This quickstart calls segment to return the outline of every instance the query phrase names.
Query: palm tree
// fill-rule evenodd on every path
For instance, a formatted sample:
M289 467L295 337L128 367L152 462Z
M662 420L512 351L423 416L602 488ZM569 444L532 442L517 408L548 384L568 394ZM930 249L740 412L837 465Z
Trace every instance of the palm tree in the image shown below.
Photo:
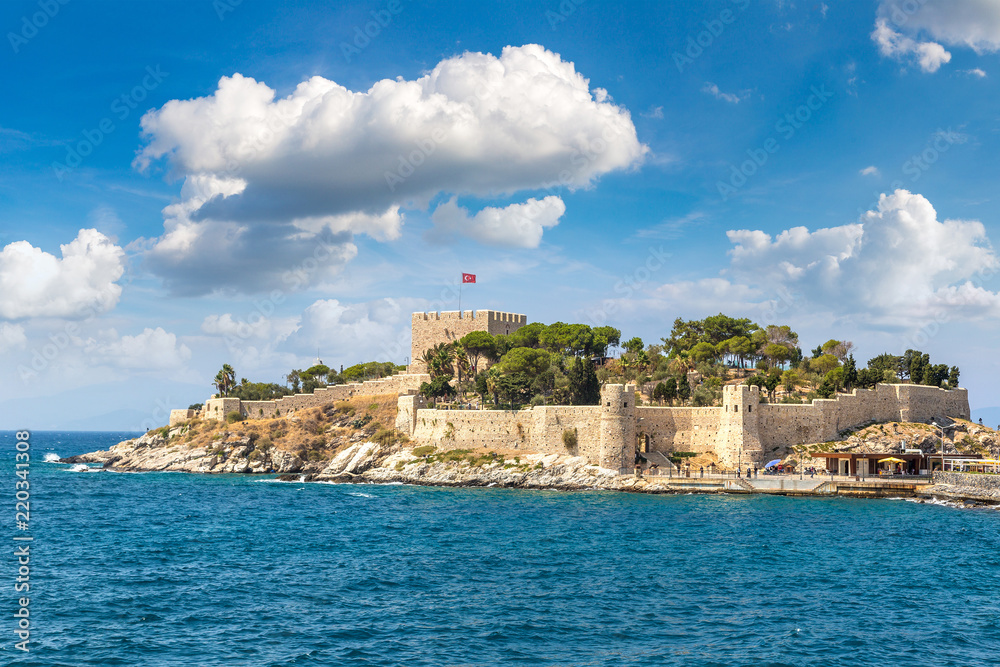
M454 349L452 345L448 343L438 343L433 347L425 351L421 357L421 361L427 365L428 372L433 379L445 375L453 375Z
M222 368L215 377L214 384L219 391L220 397L228 396L235 385L235 372L231 365L225 363Z
M435 363L435 355L434 348L429 348L423 352L419 360L427 367L429 374L434 375L433 367Z
M458 382L457 383L459 392L461 393L462 376L464 371L467 377L470 375L470 361L468 356L462 350L457 342L454 345L454 366L457 373Z

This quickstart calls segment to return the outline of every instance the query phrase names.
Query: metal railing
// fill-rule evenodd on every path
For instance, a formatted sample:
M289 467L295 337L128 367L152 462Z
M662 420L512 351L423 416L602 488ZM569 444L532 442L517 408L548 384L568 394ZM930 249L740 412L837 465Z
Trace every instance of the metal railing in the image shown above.
M710 480L743 479L751 482L761 480L794 480L837 481L845 482L852 481L876 481L891 482L928 480L932 478L931 474L896 474L888 475L856 474L844 475L827 471L818 471L812 475L808 473L788 473L764 474L752 475L749 479L743 471L739 475L734 471L705 471L703 475L700 470L686 471L653 470L643 469L637 473L634 468L618 468L619 475L662 480L674 479L679 481L703 479Z

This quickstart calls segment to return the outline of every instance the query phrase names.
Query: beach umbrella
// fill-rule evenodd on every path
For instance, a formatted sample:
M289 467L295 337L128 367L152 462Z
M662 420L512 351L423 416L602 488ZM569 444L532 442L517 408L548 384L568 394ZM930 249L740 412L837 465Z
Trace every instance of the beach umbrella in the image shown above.
M892 457L881 459L877 461L880 463L886 462L893 463L903 463L907 461L898 458Z
M781 460L780 459L776 459L769 462L763 467L768 468L775 466L779 464Z

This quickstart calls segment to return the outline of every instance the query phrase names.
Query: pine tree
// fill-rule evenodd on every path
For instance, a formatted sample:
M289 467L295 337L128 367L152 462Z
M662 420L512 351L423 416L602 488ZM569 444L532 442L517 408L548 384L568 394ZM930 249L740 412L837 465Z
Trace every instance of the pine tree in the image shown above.
M593 363L576 357L568 374L570 399L571 405L597 405L600 401L600 382L597 376Z
M858 374L855 360L852 354L847 357L844 363L843 369L844 371L844 384L846 389L850 389L857 385L858 379Z

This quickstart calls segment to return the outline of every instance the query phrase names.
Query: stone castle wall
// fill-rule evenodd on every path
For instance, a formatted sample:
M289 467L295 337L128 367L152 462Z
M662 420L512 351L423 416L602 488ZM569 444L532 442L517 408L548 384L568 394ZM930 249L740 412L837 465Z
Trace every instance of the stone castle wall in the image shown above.
M640 407L635 410L638 420L637 427L638 436L648 436L648 451L659 452L671 452L678 451L702 453L715 451L720 427L720 408L674 408Z
M742 385L725 386L722 407L698 408L635 407L633 386L605 385L599 406L543 406L517 411L457 411L420 409L416 404L419 397L401 396L401 417L396 426L419 442L446 449L523 449L535 452L566 454L562 433L574 430L578 443L575 454L586 457L591 463L616 470L632 466L632 454L641 441L639 436L648 436L648 450L668 454L676 452L714 452L726 467L761 465L786 446L835 440L840 432L874 421L924 421L941 416L969 418L967 391L961 388L951 391L917 385L879 385L873 390L860 390L804 405L760 404L759 388Z
M460 449L522 449L533 452L580 455L596 462L599 457L600 444L599 437L600 416L595 406L540 406L516 411L412 409L413 404L420 398L412 396L400 396L400 411L396 426L402 430L410 424L412 415L413 430L408 433L416 442L435 445L441 451ZM571 430L577 437L577 446L568 450L564 443L563 433Z
M967 492L971 491L976 495L993 496L1000 499L1000 476L992 475L934 471L933 476L934 485L949 485Z
M840 432L870 422L902 421L907 422L925 422L935 417L947 416L968 419L970 415L967 390L963 389L948 390L922 385L880 385L873 389L856 389L850 394L840 394L834 399L817 399L811 404L795 405L775 404L761 405L759 428L764 452L769 453L791 445L837 440Z
M170 412L168 425L172 427L194 418L196 416L200 415L200 411L187 409L175 409Z
M581 455L591 462L611 469L631 467L637 445L654 452L715 452L723 465L762 464L787 446L835 440L840 432L871 422L900 421L924 422L939 416L970 418L967 390L946 390L918 385L879 385L873 390L861 389L829 399L818 399L807 405L761 404L759 388L742 385L724 386L722 407L707 408L636 407L634 385L607 385L602 388L600 406L543 406L517 411L428 410L424 399L414 395L422 383L431 381L419 357L435 344L453 342L476 330L506 336L528 323L525 315L488 310L413 313L410 371L379 380L321 388L310 394L300 394L272 401L243 401L233 398L209 398L199 416L223 421L231 411L248 418L269 418L359 395L399 394L396 427L420 443L433 444L441 449L523 449L534 452ZM169 420L172 426L196 415L187 410L174 410ZM574 433L577 444L568 451L563 438L568 431Z
M425 351L437 344L453 342L474 331L484 331L494 335L508 335L528 323L525 315L488 310L468 311L421 312L412 314L411 329L411 343L410 372L426 373L426 366L420 359ZM480 368L484 368L485 360L480 360Z
M927 387L919 385L892 385L897 387L903 406L900 419L904 421L923 422L935 416L945 415L969 420L971 416L968 399L967 389L958 388L950 391L934 387Z
M271 418L306 408L319 406L356 396L394 394L406 394L417 391L422 383L431 381L428 374L401 373L377 380L318 388L312 394L298 394L268 401L242 401L237 398L213 398L206 401L201 416L207 419L223 420L231 412L239 412L244 418Z

